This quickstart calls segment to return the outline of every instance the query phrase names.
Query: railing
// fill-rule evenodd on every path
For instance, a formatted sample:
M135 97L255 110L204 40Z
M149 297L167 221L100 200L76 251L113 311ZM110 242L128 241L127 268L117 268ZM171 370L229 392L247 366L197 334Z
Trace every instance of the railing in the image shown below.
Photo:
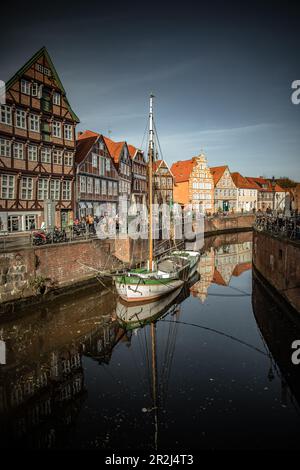
M291 240L300 241L300 215L286 216L282 215L282 216L267 214L257 215L255 220L254 227L257 231L262 231L267 232L271 234L276 237L286 238Z

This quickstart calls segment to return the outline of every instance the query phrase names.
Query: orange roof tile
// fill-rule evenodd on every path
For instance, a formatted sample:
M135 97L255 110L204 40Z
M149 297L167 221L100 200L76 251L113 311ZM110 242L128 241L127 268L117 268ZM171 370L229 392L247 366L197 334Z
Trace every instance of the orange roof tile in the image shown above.
M243 177L240 173L236 172L232 172L231 175L235 185L237 188L250 189L259 189L259 186L254 182L250 182L247 178Z
M111 156L116 164L118 164L121 151L125 143L125 141L119 142L115 142L109 138L105 136L103 136L105 143L108 149Z
M259 189L260 191L271 192L273 191L273 186L272 188L271 180L266 178L258 177L247 177L247 181L248 179L252 184L253 182L256 183L259 187ZM275 191L278 192L285 192L285 190L280 186L276 183L275 187ZM267 187L265 188L261 185L267 185Z
M195 163L192 158L189 160L179 161L172 164L171 169L172 174L173 174L176 183L188 181L193 168Z
M212 174L214 181L215 186L218 183L224 172L228 167L227 165L224 166L210 167L210 170Z
M132 145L130 144L128 144L129 156L130 154L131 159L133 159L136 154L136 153L138 149Z

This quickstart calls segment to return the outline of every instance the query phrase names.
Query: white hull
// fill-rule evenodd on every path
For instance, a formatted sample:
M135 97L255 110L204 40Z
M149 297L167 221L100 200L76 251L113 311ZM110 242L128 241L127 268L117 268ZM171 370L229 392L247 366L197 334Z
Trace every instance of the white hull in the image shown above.
M116 289L118 293L122 299L128 302L141 302L154 300L169 294L183 285L183 281L179 279L169 280L166 284L160 282L153 284L141 284L143 283L135 284L128 284L120 282L115 282Z

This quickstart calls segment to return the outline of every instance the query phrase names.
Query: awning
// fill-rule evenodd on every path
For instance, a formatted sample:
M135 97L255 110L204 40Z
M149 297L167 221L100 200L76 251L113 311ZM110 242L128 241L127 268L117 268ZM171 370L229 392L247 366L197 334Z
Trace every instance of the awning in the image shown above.
M79 202L79 208L86 208L86 204L83 202Z
M93 208L93 204L91 202L87 202L86 205L86 207L92 209Z

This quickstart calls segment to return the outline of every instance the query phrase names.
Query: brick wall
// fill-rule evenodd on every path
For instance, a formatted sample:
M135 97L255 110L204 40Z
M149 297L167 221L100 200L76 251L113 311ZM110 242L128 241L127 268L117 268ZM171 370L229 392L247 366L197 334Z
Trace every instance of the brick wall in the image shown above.
M300 244L287 240L276 238L267 233L254 231L253 236L253 263L255 267L262 275L287 301L293 305L296 310L300 311Z

